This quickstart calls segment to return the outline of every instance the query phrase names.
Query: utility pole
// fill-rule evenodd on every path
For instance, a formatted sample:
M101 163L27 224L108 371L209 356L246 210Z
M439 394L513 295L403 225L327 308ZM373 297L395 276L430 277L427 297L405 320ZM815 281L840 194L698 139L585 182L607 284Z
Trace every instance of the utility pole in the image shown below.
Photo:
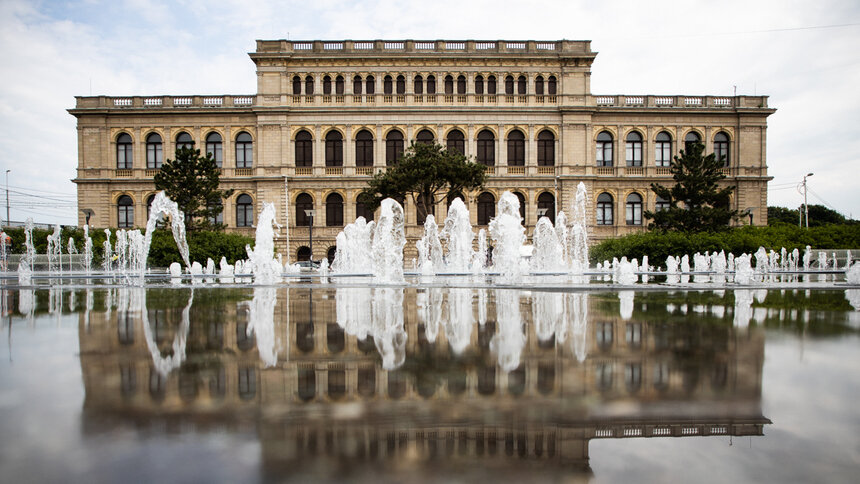
M309 259L312 264L313 261L313 243L312 232L314 221L313 219L315 214L315 210L310 209L305 211L306 216L309 217L309 241L310 257Z
M813 176L813 173L809 173L804 176L803 180L804 200L804 206L805 228L807 229L809 228L808 219L808 215L807 192L807 177Z
M12 170L7 168L6 173L6 216L7 214L6 225L9 226L10 224L10 220L9 197L9 187L8 180L9 172Z

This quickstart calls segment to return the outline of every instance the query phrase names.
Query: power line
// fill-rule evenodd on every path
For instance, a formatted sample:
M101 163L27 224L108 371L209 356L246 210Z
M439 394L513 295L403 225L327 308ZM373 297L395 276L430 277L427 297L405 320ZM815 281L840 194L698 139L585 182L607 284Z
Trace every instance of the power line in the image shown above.
M35 195L10 189L7 193L13 193L29 197L58 201L67 203L71 200L44 196L42 195ZM5 188L0 187L0 191L6 191Z

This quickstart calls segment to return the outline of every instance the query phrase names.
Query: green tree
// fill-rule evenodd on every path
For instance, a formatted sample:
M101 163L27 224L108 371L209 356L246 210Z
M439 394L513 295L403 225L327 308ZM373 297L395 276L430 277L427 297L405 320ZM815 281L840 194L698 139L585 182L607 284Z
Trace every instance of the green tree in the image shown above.
M799 222L799 217L798 210L793 210L788 208L777 206L768 206L767 210L768 224L770 226L780 224L788 224L797 225Z
M714 154L703 156L704 144L694 143L679 156L675 156L670 168L676 185L668 188L658 184L651 184L651 190L659 197L669 202L669 209L645 212L645 218L651 220L648 228L662 230L678 230L686 232L724 230L738 215L738 211L729 209L730 196L735 186L720 188L718 182L726 177L720 170L724 165L724 160L716 158Z
M360 199L371 210L375 210L384 198L390 198L402 200L407 196L411 196L419 210L425 214L433 213L432 209L447 193L461 193L482 188L486 180L486 173L484 165L470 161L457 150L450 150L438 144L413 143L401 156L397 164L383 172L376 173L361 194Z
M175 160L167 159L162 165L160 170L154 177L156 189L165 191L166 195L178 205L185 215L185 223L188 230L223 228L210 221L223 211L222 200L230 196L234 190L219 190L220 169L211 155L201 156L200 149L180 147L176 149Z

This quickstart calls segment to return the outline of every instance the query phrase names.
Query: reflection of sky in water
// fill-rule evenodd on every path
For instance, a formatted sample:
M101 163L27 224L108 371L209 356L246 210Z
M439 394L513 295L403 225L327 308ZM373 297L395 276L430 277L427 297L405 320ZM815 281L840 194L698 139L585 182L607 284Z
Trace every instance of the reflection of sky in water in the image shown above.
M374 337L369 358L408 377L421 369L413 361L410 326L422 323L427 341L436 338L469 364L497 365L498 384L517 382L515 369L542 354L552 354L590 382L596 377L588 373L615 364L614 385L623 389L641 345L647 360L666 355L648 346L661 327L682 334L675 342L685 341L685 328L698 328L706 335L728 334L730 357L763 359L760 414L774 422L764 426L764 437L594 438L587 442L594 482L642 481L711 482L739 481L804 482L851 482L860 464L860 415L854 403L860 394L857 318L843 292L766 294L743 291L712 294L682 293L560 293L431 289L416 296L413 290L356 288L341 292L314 289L315 299L302 299L279 289L247 290L234 306L251 306L249 326L258 330L253 359L244 359L269 375L261 380L260 393L301 353L290 348L287 321L304 322L303 315L283 315L284 308L317 306L312 314L321 321L342 323L347 334ZM82 481L105 480L236 481L260 478L266 453L258 417L231 418L230 425L203 429L166 422L136 430L128 414L83 409L99 394L84 395L80 340L92 337L87 317L43 312L62 298L41 290L25 309L37 308L35 316L13 315L10 339L7 315L3 327L5 350L0 356L0 468L9 480ZM712 408L683 398L654 405L631 396L609 397L585 387L583 397L506 400L516 408L517 402L562 403L560 409L589 409L582 418L641 417L673 406L691 413ZM104 315L107 300L115 319L123 307L159 302L123 293L100 294L96 305L83 291L76 296L78 312L89 306L93 315ZM441 400L450 412L465 402L480 409L493 408L492 398L475 395ZM493 330L485 340L489 353L476 358L474 345L480 322ZM335 406L341 416L364 412L351 401ZM177 312L187 321L188 292L176 297ZM195 289L194 305L212 304L212 293ZM746 342L764 336L763 355L759 353ZM177 410L163 407L151 411L148 420ZM268 402L275 411L287 400L279 396ZM615 320L614 334L597 326ZM746 394L730 405L749 406ZM480 411L486 422L504 418ZM421 410L423 400L417 397L408 403ZM202 324L192 309L190 325ZM116 318L108 333L117 338ZM145 392L148 381L138 381L139 390ZM652 376L649 368L643 368L645 382ZM160 350L169 355L169 342Z

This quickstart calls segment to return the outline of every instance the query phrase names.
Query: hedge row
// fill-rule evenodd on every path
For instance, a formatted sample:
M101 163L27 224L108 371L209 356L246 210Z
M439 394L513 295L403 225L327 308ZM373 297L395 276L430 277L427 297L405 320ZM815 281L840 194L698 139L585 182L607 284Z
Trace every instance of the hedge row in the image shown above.
M205 265L207 258L212 258L217 265L223 255L232 265L238 259L248 258L245 248L247 244L254 245L254 239L245 236L220 232L201 232L188 233L187 238L191 261L197 261ZM159 229L153 232L148 261L150 267L167 267L173 262L183 262L170 230ZM79 228L63 228L61 232L62 251L65 255L68 251L68 238L73 238L76 249L79 253L83 253L84 241L84 231ZM104 254L104 243L107 237L103 229L89 231L93 244L94 264L101 264ZM25 253L25 234L23 228L5 228L4 231L12 238L12 253ZM53 230L33 229L33 243L37 253L44 254L47 249L47 236L52 234ZM116 233L114 230L111 235L111 245L116 245Z
M688 254L723 251L737 255L745 253L752 254L760 247L778 251L784 247L790 251L796 248L803 251L807 245L817 249L860 249L860 225L830 225L806 229L791 225L775 225L777 226L755 227L745 226L718 233L646 232L638 233L601 242L590 249L590 259L592 264L617 257L625 256L629 259L635 258L641 261L643 256L647 255L651 264L662 265L669 255L678 256Z

